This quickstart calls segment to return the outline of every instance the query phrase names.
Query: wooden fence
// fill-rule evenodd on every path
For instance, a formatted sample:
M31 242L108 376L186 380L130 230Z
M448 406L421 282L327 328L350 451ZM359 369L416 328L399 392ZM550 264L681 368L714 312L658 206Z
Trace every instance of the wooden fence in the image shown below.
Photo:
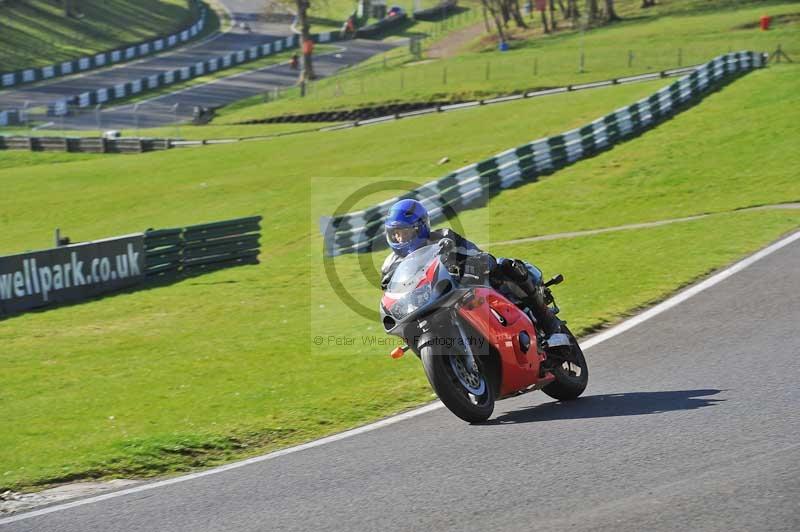
M190 276L224 268L246 264L258 264L258 256L260 252L260 229L261 216L256 216L177 228L146 231L144 240L145 252L145 273L148 279L159 281L172 279L177 276Z

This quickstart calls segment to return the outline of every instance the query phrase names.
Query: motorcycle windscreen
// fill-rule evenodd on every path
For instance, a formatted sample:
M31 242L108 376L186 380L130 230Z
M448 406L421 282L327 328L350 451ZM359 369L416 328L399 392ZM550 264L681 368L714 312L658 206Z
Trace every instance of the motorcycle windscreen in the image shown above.
M437 245L430 245L419 249L407 256L396 269L386 290L386 296L397 301L391 305L390 313L397 319L401 319L430 301L432 289L430 281L430 268L437 266L435 261L438 251Z

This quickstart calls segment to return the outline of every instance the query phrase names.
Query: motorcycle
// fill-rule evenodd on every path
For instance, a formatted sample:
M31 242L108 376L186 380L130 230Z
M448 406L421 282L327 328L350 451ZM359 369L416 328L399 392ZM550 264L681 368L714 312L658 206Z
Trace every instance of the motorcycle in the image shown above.
M562 332L548 338L537 328L535 316L524 304L521 294L505 289L503 294L489 283L488 275L474 274L481 268L460 268L448 250L451 246L443 241L420 248L408 255L396 269L381 299L381 319L386 333L402 338L406 344L393 350L391 356L399 359L409 348L420 359L429 382L438 397L453 414L470 423L483 422L491 416L496 401L540 389L552 398L563 401L577 399L588 384L588 367L578 342L562 320ZM544 284L545 300L555 314L559 311L549 287L563 282L563 276L557 275Z

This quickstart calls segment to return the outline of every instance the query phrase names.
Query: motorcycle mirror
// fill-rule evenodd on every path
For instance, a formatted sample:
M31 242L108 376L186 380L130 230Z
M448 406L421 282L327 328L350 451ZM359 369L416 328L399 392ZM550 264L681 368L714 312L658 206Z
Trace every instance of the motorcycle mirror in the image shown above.
M558 274L545 283L544 282L544 286L548 287L554 285L561 284L559 283L563 282L564 278L562 274Z

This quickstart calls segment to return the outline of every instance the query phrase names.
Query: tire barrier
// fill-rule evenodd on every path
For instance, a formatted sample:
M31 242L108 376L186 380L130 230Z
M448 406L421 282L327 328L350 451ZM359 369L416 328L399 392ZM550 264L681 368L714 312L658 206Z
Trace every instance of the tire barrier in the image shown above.
M15 109L12 110L0 111L0 126L4 127L20 125L24 123L24 111Z
M356 120L364 120L396 114L416 111L433 107L447 106L452 104L465 103L460 101L428 101L424 102L409 102L340 110L336 111L326 111L314 113L295 115L283 115L261 119L250 120L237 123L243 125L250 125L272 123L303 123L326 122L338 122Z
M537 180L539 176L549 174L574 162L611 148L618 143L636 136L701 100L704 95L740 74L766 65L767 54L745 51L722 55L706 63L652 95L583 126L551 137L539 139L462 168L439 179L425 184L401 196L392 198L362 211L323 217L319 222L328 256L350 253L370 252L386 246L383 229L383 221L390 206L401 198L412 198L418 200L428 209L432 222L444 220L449 215L462 210L483 206L491 198L506 189Z
M142 138L116 138L94 137L24 137L0 136L0 150L54 151L60 152L85 153L141 153L159 150L165 150L172 147L170 139Z
M207 8L198 0L191 0L199 11L197 19L184 29L173 34L152 39L69 61L62 62L42 67L22 69L11 72L0 72L0 88L8 88L93 70L163 52L187 42L202 32L207 22Z
M612 79L558 87L529 89L506 95L478 100L462 100L407 102L400 103L297 115L285 115L237 122L236 125L249 125L271 123L333 122L353 120L356 123L331 126L322 130L347 128L367 125L395 119L405 118L432 113L449 111L506 102L515 100L604 87L619 84L625 84L676 76L690 72L701 65L690 66Z

